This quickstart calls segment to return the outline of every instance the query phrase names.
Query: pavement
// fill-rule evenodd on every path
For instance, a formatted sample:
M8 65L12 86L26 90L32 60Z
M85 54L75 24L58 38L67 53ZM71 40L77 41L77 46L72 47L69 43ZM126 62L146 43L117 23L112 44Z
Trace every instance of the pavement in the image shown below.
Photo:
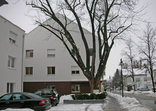
M136 98L142 106L143 106L147 108L151 111L156 111L156 97L149 96L148 97L146 93L138 94L128 93L124 93L125 97L127 97ZM114 93L122 95L120 94L122 93L117 92Z
M105 111L129 111L125 109L121 107L121 106L116 99L108 95L108 97L106 99L107 104L106 105L103 109Z

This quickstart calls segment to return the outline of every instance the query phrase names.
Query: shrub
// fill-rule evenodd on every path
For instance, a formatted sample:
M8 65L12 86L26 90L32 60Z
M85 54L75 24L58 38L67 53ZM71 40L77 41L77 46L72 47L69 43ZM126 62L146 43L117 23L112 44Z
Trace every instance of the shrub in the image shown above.
M72 95L73 100L82 100L95 99L105 99L107 95L107 94L108 93L104 92L99 94L93 94L95 93L88 95L90 94L78 94Z

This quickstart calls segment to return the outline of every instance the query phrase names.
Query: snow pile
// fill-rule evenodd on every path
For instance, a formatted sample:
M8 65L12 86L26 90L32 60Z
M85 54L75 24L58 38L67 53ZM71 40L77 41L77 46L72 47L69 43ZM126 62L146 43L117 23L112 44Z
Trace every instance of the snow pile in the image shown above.
M135 91L131 90L133 91L124 91L124 93L133 94L139 95L140 93L141 95L144 94L146 96L156 97L156 93L155 93L152 91ZM120 91L115 91L118 92Z
M156 93L150 93L152 94L147 94L147 96L156 97Z
M146 93L142 93L142 94L146 94L146 96L156 97L156 93L155 93L152 91L147 91Z
M150 110L140 105L140 103L134 98L127 97L123 97L117 94L109 93L108 92L109 95L117 99L121 106L124 108L128 109L130 111L150 111Z
M71 96L72 95L63 95L65 96L61 96L60 99L59 104L63 104L63 101L66 100L73 100Z

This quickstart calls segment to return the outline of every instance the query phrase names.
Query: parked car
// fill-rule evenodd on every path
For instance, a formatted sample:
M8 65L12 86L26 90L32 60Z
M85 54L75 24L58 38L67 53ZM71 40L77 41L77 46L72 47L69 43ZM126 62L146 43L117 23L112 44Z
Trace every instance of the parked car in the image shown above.
M38 90L34 93L45 98L49 98L50 101L52 106L56 106L59 102L59 97L60 99L59 95L56 90L50 89L40 89Z
M31 93L27 93L23 92L25 93L9 93L4 95L0 97L0 110L3 110L9 108L28 108L32 109L36 111L43 111L47 110L51 108L51 105L48 99L44 98L41 97L35 94Z
M147 88L139 88L136 90L141 91L149 91L149 89Z

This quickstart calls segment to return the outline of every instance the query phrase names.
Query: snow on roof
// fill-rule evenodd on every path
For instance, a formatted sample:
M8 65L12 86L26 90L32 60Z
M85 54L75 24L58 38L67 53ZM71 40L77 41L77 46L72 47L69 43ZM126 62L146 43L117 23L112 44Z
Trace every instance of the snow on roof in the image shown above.
M133 68L134 74L135 75L143 75L147 74L147 72L145 68L143 69L135 68L134 70ZM122 71L123 75L131 75L132 74L130 70L127 69L123 69Z

